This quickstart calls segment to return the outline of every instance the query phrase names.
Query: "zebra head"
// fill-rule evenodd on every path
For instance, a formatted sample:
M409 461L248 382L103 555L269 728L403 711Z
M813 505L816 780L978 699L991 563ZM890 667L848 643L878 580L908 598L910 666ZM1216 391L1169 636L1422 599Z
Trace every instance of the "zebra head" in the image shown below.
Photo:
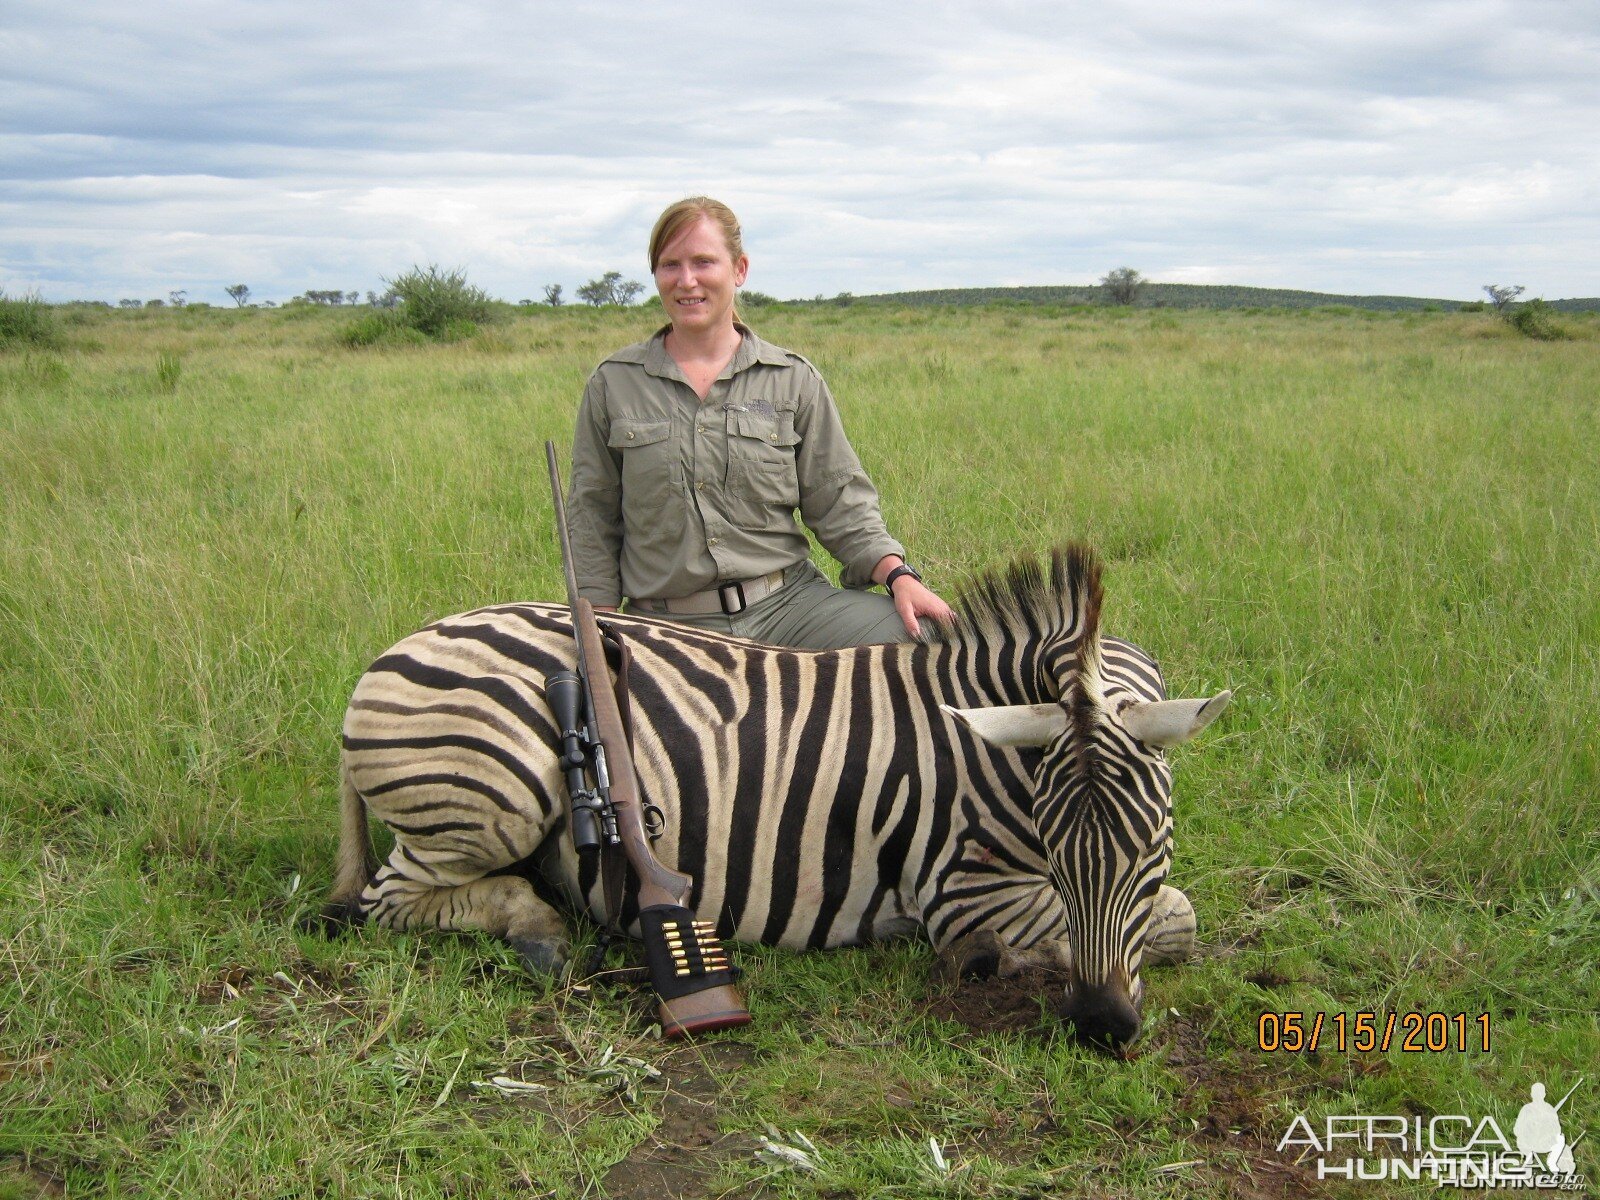
M1062 628L1041 647L1040 664L1044 688L1060 698L1049 703L946 710L991 745L1041 750L1032 774L1034 823L1063 909L1071 960L1067 986L1057 1011L1082 1039L1113 1048L1129 1042L1139 1033L1143 985L1140 975L1155 912L1171 863L1171 772L1163 750L1195 736L1227 708L1231 691L1206 699L1165 699L1153 661L1125 642L1103 646L1099 628L1101 589L1099 564L1088 551L1075 547L1056 563L1063 601L1070 601Z

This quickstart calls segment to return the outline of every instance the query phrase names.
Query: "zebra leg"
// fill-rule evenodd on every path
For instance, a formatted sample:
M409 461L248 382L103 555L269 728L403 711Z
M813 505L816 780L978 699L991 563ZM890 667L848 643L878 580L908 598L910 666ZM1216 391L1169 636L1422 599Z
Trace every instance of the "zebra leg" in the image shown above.
M1008 945L994 929L982 929L964 936L936 956L935 977L951 984L961 979L1007 978L1033 970L1064 974L1071 965L1070 947L1064 939L1045 939L1025 948Z
M1072 957L1069 943L1064 939L1044 938L1022 947L1010 945L997 928L980 928L960 937L938 951L935 976L949 983L965 978L1010 977L1031 969L1062 974L1071 968ZM1145 936L1142 965L1170 965L1187 960L1192 954L1197 924L1192 905L1183 891L1163 884L1154 902Z
M1009 950L993 929L981 929L963 936L937 953L934 974L941 982L952 983L971 978L983 979L992 977L999 973L1002 959Z
M937 952L935 977L948 981L969 978L1009 977L1034 968L1052 972L1068 970L1072 959L1066 939L1048 934L1065 930L1060 898L1046 878L1018 875L998 884L993 878L956 873L948 876L924 909L924 923ZM969 930L952 938L948 931L953 927Z
M1146 931L1143 955L1143 965L1169 965L1187 960L1192 954L1196 933L1196 921L1193 907L1187 896L1180 890L1163 884L1154 902Z
M1066 974L1071 966L1072 958L1069 942L1059 939L1046 939L1025 948L1007 947L1001 958L999 971L1000 977L1008 977L1028 971L1041 971L1054 974Z
M439 886L413 879L386 867L362 895L363 906L373 922L400 931L431 927L449 931L476 930L505 939L518 954L529 973L538 977L556 975L565 965L570 944L564 919L536 895L527 879L510 875L481 878L455 886Z

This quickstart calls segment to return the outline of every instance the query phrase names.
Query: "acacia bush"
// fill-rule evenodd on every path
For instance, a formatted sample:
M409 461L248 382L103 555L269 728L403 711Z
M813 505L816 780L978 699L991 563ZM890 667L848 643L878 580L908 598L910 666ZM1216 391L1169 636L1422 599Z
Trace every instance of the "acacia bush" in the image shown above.
M1525 336L1538 340L1563 340L1570 336L1567 330L1553 319L1551 307L1541 299L1535 298L1513 310L1508 319L1513 328Z
M492 312L491 300L485 291L467 282L463 269L443 270L434 264L425 268L417 267L384 284L402 301L397 311L401 324L428 337L441 340L457 340L475 333L478 325L490 319Z
M1125 266L1114 269L1101 278L1099 285L1105 297L1106 303L1117 306L1132 306L1147 282L1140 272L1130 267Z

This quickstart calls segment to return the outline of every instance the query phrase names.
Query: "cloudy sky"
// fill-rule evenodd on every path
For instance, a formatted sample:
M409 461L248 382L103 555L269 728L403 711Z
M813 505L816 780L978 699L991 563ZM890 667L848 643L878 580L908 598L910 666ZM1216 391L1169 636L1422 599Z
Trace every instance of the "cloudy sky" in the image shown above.
M248 283L257 298L281 300L309 288L367 291L416 263L461 267L492 294L515 301L613 269L646 280L645 238L659 208L688 193L711 193L740 213L753 263L751 286L782 297L954 286L1085 283L1124 263L1155 279L1472 299L1486 282L1519 283L1545 298L1600 295L1600 6L1585 0L1343 0L1339 5L1283 0L920 3L707 3L300 0L153 3L11 0L0 11L0 288L55 300L165 297L172 289L225 305L227 284Z

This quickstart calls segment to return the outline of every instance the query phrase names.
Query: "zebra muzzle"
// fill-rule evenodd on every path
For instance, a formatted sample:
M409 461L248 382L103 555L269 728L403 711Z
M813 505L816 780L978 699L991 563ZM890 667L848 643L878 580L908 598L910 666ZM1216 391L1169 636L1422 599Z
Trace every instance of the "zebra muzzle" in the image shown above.
M695 920L694 912L683 906L655 905L642 910L639 918L651 985L657 995L663 1037L673 1038L747 1024L752 1019L735 984L741 972L734 966L712 923Z
M1073 1028L1075 1034L1080 1040L1115 1051L1131 1043L1140 1032L1141 1018L1137 1002L1127 986L1116 983L1103 983L1096 985L1077 985L1070 988L1057 1010L1059 1016Z

